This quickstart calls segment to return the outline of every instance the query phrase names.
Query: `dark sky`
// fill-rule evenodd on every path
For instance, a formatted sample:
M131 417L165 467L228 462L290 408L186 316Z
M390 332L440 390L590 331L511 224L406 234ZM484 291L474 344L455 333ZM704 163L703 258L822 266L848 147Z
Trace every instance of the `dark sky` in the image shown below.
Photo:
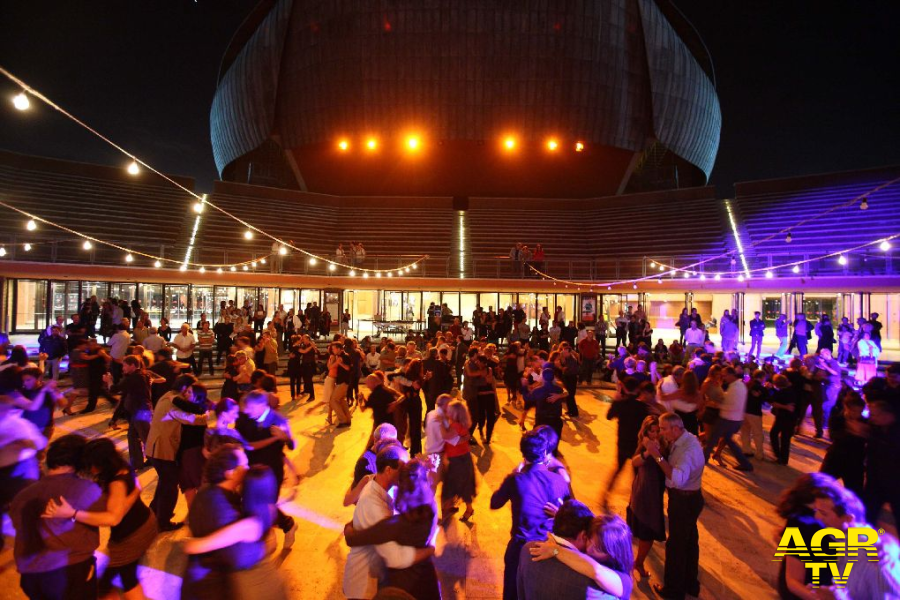
M720 150L711 181L726 195L732 182L900 163L900 1L881 0L818 2L794 0L743 2L681 0L676 3L696 27L709 49L715 64L724 122ZM256 0L58 0L0 0L0 63L80 117L163 171L196 177L198 190L208 191L216 175L209 142L208 116L220 60L227 43ZM15 112L7 100L14 88L0 81L0 149L108 164L122 163L121 157L44 106L25 114Z

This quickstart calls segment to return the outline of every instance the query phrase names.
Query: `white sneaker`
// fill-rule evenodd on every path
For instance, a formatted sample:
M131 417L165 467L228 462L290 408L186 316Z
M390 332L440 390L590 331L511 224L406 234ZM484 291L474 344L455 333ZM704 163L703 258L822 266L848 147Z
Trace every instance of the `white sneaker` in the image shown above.
M291 529L286 532L285 533L283 548L288 549L292 547L295 541L296 533L298 527L296 522L292 525Z

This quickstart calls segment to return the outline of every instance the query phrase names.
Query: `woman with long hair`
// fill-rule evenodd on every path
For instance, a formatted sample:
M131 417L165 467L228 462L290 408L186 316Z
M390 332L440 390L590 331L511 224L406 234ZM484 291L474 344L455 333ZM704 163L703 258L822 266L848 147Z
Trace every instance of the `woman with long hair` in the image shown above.
M632 461L635 471L629 504L626 511L626 519L634 538L638 539L638 551L634 561L634 568L642 578L648 578L649 574L644 567L644 562L655 541L663 542L666 538L665 520L663 508L663 498L665 486L665 476L658 463L648 453L648 446L652 444L660 445L664 440L660 437L659 417L652 415L644 419L638 436L639 444Z
M433 547L437 532L437 508L429 480L429 470L424 462L416 459L400 465L396 498L394 507L397 514L383 520L364 530L356 530L349 523L344 532L348 546L377 545L392 542L402 545L420 548ZM386 587L402 589L418 600L441 600L440 586L432 558L430 557L405 569L388 568Z
M161 337L167 342L171 341L171 334L172 334L168 319L161 316L157 330L157 334Z
M684 424L685 430L695 435L699 434L698 411L703 402L704 398L700 388L696 374L692 371L686 370L683 374L679 385L679 389L669 394L660 394L660 402L670 402L674 412L680 416Z
M207 425L190 425L182 423L180 440L176 457L178 468L178 484L184 494L188 507L190 507L202 483L202 477L205 461L203 450ZM198 382L191 385L191 393L187 395L188 400L179 398L172 401L175 406L191 414L205 414L210 407L207 388L204 384Z
M511 342L503 359L503 379L507 392L507 404L511 404L515 405L517 397L517 393L520 383L521 372L524 371L524 368L520 371L518 367L520 355L521 346L519 342Z
M103 490L107 497L106 511L99 512L75 511L63 496L58 502L52 498L48 503L42 516L46 518L68 518L95 527L105 526L111 528L108 546L109 562L100 584L102 593L111 589L111 581L117 574L121 579L123 597L127 599L144 599L144 594L137 574L138 564L157 535L157 521L153 512L145 505L140 496L141 490L134 471L109 438L100 437L88 442L84 448L81 459L83 469Z
M709 370L708 374L701 387L701 391L703 395L703 401L700 407L700 422L702 430L700 437L703 442L709 435L719 418L719 408L724 400L724 390L722 386L722 367L719 365L713 365Z
M441 432L445 443L444 452L448 462L443 481L442 496L442 515L445 522L455 510L454 506L457 498L467 505L461 520L467 522L475 512L472 504L475 494L475 479L474 466L470 452L469 435L471 424L471 417L465 403L457 400L448 404L446 413L450 423L447 427L441 426Z
M238 445L223 445L210 456L204 473L206 484L198 495L198 502L191 507L189 520L192 534L196 536L185 541L183 549L189 560L181 598L192 599L196 598L211 599L229 598L240 600L260 597L260 590L265 589L264 597L278 600L286 598L283 582L270 557L276 547L272 529L277 509L273 500L276 496L276 480L270 468L261 464L248 468L245 452Z
M534 561L551 559L555 558L571 569L582 575L591 578L600 590L615 598L630 599L633 583L630 573L634 565L634 558L632 552L632 535L626 523L616 514L605 514L594 518L589 529L589 540L584 554L573 547L561 546L551 534L546 541L534 543L529 549Z

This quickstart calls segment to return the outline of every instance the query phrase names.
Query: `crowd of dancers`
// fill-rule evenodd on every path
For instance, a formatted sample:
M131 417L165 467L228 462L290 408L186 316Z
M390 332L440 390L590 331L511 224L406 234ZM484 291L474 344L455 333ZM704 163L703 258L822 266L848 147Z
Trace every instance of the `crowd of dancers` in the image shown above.
M665 575L655 591L666 599L700 594L698 520L703 509L703 474L708 462L746 472L765 459L789 465L792 437L803 433L809 411L815 428L809 437L830 439L820 473L802 477L778 507L788 526L843 528L882 523L884 505L900 515L900 485L891 468L900 452L900 365L889 366L884 377L858 373L866 355L841 345L835 358L824 319L814 328L790 324L799 357L788 356L788 345L768 357L761 354L759 312L750 323L751 351L737 351L737 315L727 313L717 322L723 344L713 345L696 311L679 322L683 340L654 345L642 307L588 329L544 308L537 328L527 327L521 307L475 312L472 326L437 309L426 336L412 336L405 342L348 337L344 328L332 337L312 305L301 313L221 306L215 327L204 317L156 344L163 324L154 329L140 307L131 306L134 327L120 302L110 303L109 349L94 339L92 307L42 334L39 362L32 362L24 348L4 345L0 376L0 509L9 513L16 531L14 555L24 592L31 598L90 598L109 591L115 577L125 598L144 597L137 566L157 534L183 527L173 520L180 490L188 506L187 562L181 593L184 598L250 598L264 585L267 599L285 597L284 585L271 559L276 547L275 527L284 531L283 547L291 547L298 526L279 507L279 492L293 468L285 453L296 446L277 394L278 356L286 353L291 403L311 402L317 394L314 378L321 374L328 428L347 428L360 411L371 411L372 430L342 501L355 511L343 534L349 548L342 588L348 598L441 598L442 594L433 556L437 532L454 520L475 521L476 477L471 448L490 445L502 407L519 415L521 461L490 497L491 510L510 506L512 526L504 560L503 599L630 597L635 577L650 577L644 563L655 542L665 542ZM577 389L598 376L616 386L606 418L617 421L616 464L597 515L574 497L571 473L559 446L566 419L579 419ZM846 589L810 586L809 571L790 559L783 562L778 591L785 599L900 594L891 558L897 544L886 534L878 547L884 560L853 571ZM127 460L106 436L53 435L56 411L72 412L87 396L83 412L92 412L103 395L115 406L110 427L127 421ZM635 473L625 515L611 514L606 498L629 463ZM214 403L199 376L205 361L212 368L214 348L225 361L221 398ZM97 579L98 527L110 527L109 563ZM152 502L144 504L137 475L151 467L158 478ZM875 315L851 333L861 342L873 340ZM72 388L61 388L59 364L68 357ZM820 340L816 353L805 353L813 330ZM772 413L768 445L763 427L765 411ZM854 379L843 368L852 359L858 364ZM607 354L607 336L614 330L617 345ZM323 349L314 338L330 336Z

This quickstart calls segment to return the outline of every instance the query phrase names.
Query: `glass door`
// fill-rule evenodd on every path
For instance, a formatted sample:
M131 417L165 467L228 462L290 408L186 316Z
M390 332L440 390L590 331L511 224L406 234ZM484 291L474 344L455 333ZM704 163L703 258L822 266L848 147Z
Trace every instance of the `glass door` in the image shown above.
M130 305L131 301L137 297L137 284L131 283L112 283L110 286L110 298L115 298L119 300L125 300Z
M189 323L190 316L189 293L188 285L165 285L165 291L166 299L165 314L168 319L173 332L177 331L183 323Z
M21 331L36 331L47 327L47 301L48 283L44 280L16 280L15 313L15 329Z
M214 290L212 285L194 285L191 290L192 296L192 328L201 318L201 314L205 313L207 320L214 324L214 312L217 307L214 301Z
M143 311L146 312L153 326L157 326L162 315L164 302L163 287L161 284L143 284L140 288L140 295L139 297Z
M221 314L220 307L223 301L227 308L229 301L234 302L236 297L236 287L230 286L216 286L214 291L215 295L214 305L213 307L214 315L209 319L214 322L217 322Z
M56 316L63 316L67 324L71 315L77 313L79 309L79 282L75 281L67 282L51 282L51 308L52 322L55 322Z

